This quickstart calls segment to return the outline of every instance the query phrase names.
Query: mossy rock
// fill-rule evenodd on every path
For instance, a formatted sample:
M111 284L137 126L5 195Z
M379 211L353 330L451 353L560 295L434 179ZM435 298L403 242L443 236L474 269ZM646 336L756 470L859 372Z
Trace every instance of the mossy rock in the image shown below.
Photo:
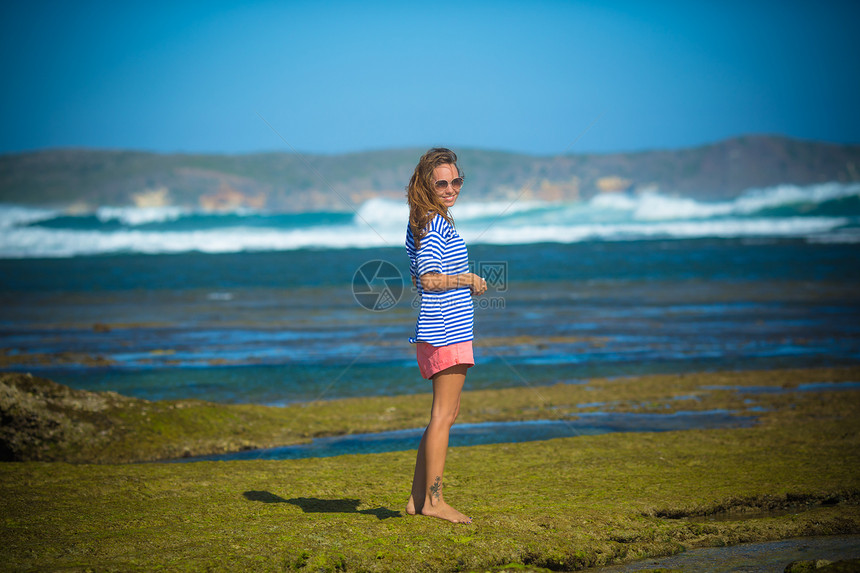
M136 400L113 393L98 393L76 390L49 380L28 374L2 373L0 380L0 461L15 461L53 459L58 452L67 448L84 447L107 441L113 425L106 411L117 406L125 406Z

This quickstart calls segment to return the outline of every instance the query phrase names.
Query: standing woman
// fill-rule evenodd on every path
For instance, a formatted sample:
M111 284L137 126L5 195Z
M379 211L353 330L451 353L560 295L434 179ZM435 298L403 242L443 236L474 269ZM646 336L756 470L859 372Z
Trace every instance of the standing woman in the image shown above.
M453 220L448 210L457 200L463 181L454 152L443 148L433 148L422 156L406 189L410 211L406 242L411 274L422 300L414 337L409 341L417 344L417 360L422 377L432 381L433 397L430 421L422 437L418 451L411 493L406 509L407 513L433 516L456 523L470 523L471 519L447 504L442 497L442 482L450 430L459 412L460 398L468 368L474 365L472 348L473 332L473 304L470 296L484 294L487 286L484 279L468 271L468 256L465 243L455 229Z

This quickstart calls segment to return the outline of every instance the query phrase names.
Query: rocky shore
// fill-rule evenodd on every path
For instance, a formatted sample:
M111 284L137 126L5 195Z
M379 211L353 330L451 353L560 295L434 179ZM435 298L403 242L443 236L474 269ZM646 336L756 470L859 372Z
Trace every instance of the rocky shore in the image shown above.
M473 517L473 525L459 526L404 514L414 451L277 461L117 464L112 462L164 459L183 452L272 444L319 435L420 426L430 402L420 395L311 403L282 408L211 404L197 401L149 402L106 393L81 392L27 374L3 374L0 381L3 451L6 459L27 460L0 464L0 499L5 500L0 532L0 570L135 570L492 571L569 571L677 554L692 549L811 536L860 535L860 368L746 372L723 372L591 381L581 384L465 393L462 421L543 419L591 410L651 412L721 408L758 415L759 423L747 428L579 436L545 441L452 448L445 478L447 499Z
M0 459L7 461L64 461L76 463L119 463L164 460L304 443L313 438L423 427L429 405L429 394L321 401L276 407L241 404L219 404L198 400L149 401L107 392L92 392L73 389L47 379L23 373L0 373ZM749 372L734 372L647 376L634 379L595 379L586 384L559 384L536 389L516 388L467 392L458 421L467 423L565 419L578 414L595 411L657 413L727 409L742 415L760 415L761 410L784 407L791 395L769 393L750 398L729 388L772 387L789 392L802 383L852 381L860 380L860 367Z

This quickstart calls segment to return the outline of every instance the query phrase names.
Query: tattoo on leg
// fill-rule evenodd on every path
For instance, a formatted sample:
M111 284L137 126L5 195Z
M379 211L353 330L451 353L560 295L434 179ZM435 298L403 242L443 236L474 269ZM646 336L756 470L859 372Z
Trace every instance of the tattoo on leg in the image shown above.
M434 482L429 489L432 497L439 501L441 492L441 476L436 476Z

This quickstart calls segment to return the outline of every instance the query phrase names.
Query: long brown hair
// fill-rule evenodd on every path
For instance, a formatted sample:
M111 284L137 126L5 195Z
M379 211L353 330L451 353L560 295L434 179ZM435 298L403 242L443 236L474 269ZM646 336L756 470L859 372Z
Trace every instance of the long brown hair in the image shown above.
M410 180L407 190L407 200L410 208L409 221L416 249L420 248L420 241L426 232L426 228L434 216L438 214L446 219L449 224L454 225L453 219L435 191L434 169L441 165L452 164L457 168L458 176L462 176L457 161L457 155L451 150L444 148L432 148L421 157Z

